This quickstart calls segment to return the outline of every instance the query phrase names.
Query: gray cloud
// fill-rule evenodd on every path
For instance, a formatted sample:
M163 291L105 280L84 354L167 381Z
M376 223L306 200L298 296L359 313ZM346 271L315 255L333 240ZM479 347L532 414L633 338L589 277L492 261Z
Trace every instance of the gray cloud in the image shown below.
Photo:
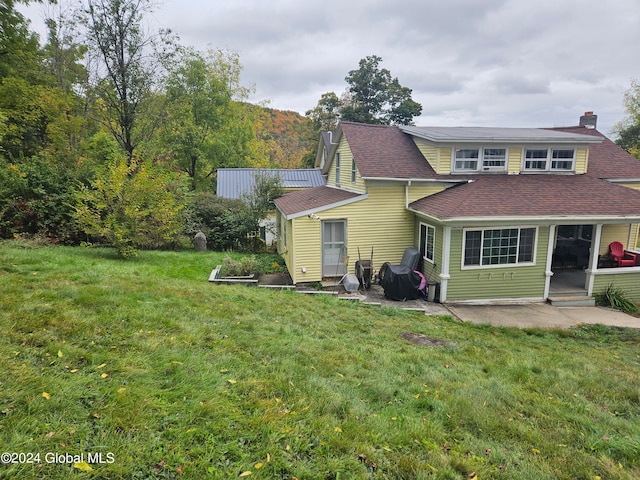
M154 16L158 26L170 28L180 35L182 43L199 48L229 48L239 53L244 68L242 78L247 85L255 84L254 101L270 100L273 108L303 112L315 106L321 94L331 90L340 96L346 87L345 77L364 57L375 54L383 58L382 65L414 92L412 97L423 105L423 115L415 122L424 125L460 125L531 126L574 125L585 110L594 110L599 116L599 129L606 133L625 116L622 98L632 79L639 76L637 47L640 43L640 2L636 0L538 0L534 3L517 0L407 0L400 2L389 0L306 0L189 0L163 0Z

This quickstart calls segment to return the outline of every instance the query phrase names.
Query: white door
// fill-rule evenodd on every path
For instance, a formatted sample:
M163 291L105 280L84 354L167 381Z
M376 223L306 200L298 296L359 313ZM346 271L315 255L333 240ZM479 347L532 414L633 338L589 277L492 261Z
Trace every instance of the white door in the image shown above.
M343 276L347 271L345 263L345 258L347 254L346 247L346 220L340 220L336 221L322 221L322 241L323 249L322 253L323 277Z

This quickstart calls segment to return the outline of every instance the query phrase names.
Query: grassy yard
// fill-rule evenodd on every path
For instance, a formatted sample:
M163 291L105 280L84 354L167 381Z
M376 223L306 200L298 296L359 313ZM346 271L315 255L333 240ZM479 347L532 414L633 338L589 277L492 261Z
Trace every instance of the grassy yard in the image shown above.
M640 479L640 332L594 326L562 331L521 330L462 324L453 319L354 304L334 298L207 283L208 275L224 254L185 252L142 252L138 259L120 260L108 250L55 247L36 248L5 242L0 248L0 450L26 454L2 459L0 478L188 479L248 477L258 479ZM412 343L408 334L432 341L424 345ZM6 460L34 462L6 464Z

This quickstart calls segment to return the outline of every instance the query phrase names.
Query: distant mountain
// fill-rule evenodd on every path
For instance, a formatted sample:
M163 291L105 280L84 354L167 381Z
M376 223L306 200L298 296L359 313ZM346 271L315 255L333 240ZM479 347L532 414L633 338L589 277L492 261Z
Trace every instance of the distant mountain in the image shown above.
M313 166L318 139L318 134L315 130L310 120L296 112L279 110L256 106L258 119L257 136L264 141L267 156L269 160L269 166L275 168L300 168Z

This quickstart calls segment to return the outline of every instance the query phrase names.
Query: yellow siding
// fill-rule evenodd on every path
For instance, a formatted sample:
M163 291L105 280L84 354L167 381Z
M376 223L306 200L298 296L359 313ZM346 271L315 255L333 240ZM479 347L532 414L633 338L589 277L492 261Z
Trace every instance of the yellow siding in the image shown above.
M412 185L408 187L408 202L410 203L426 196L432 195L440 192L446 188L441 185L427 184L429 185Z
M295 269L293 253L294 252L293 245L293 225L291 220L287 221L278 211L277 218L279 222L278 227L281 233L284 228L286 231L286 244L282 240L282 236L280 232L278 235L278 241L277 245L278 251L284 259L288 269Z
M451 148L435 147L428 144L420 139L414 137L413 140L420 151L434 170L439 174L451 174Z
M340 178L336 180L336 170L335 155L333 159L327 175L327 185L338 186L347 189L365 192L366 188L365 181L361 178L360 173L356 170L356 181L352 183L351 178L353 156L347 141L343 136L335 153L340 153Z
M576 152L575 169L575 173L586 173L588 164L588 148L578 148Z
M321 222L304 216L292 220L293 224L296 247L293 257L293 261L292 265L287 264L294 283L301 283L318 281L322 279L321 251ZM301 271L305 268L306 272Z
M640 190L640 184L636 183L629 183L627 184L620 184L620 185L637 190Z
M631 225L627 224L611 224L609 225L603 225L599 254L602 255L607 255L609 252L609 244L615 241L619 241L623 244L625 249L629 248L628 244Z
M508 165L508 174L519 174L521 170L522 162L523 149L520 147L510 147L508 151L509 152Z
M632 235L632 240L629 245L635 245L635 249L640 248L640 224L635 224L631 226L633 230ZM630 183L628 184L622 184L622 185L635 190L640 190L640 184L636 183Z
M292 277L295 283L318 281L322 279L322 269L321 220L332 220L347 219L347 249L349 257L348 272L353 273L355 264L358 259L358 246L363 259L369 259L372 246L374 250L374 270L378 270L384 262L399 263L405 248L414 246L414 224L413 215L405 209L405 192L403 184L395 186L370 186L368 190L369 198L361 201L319 212L320 220L312 220L305 216L293 220L296 248L291 263L288 263ZM304 266L306 273L301 273Z

